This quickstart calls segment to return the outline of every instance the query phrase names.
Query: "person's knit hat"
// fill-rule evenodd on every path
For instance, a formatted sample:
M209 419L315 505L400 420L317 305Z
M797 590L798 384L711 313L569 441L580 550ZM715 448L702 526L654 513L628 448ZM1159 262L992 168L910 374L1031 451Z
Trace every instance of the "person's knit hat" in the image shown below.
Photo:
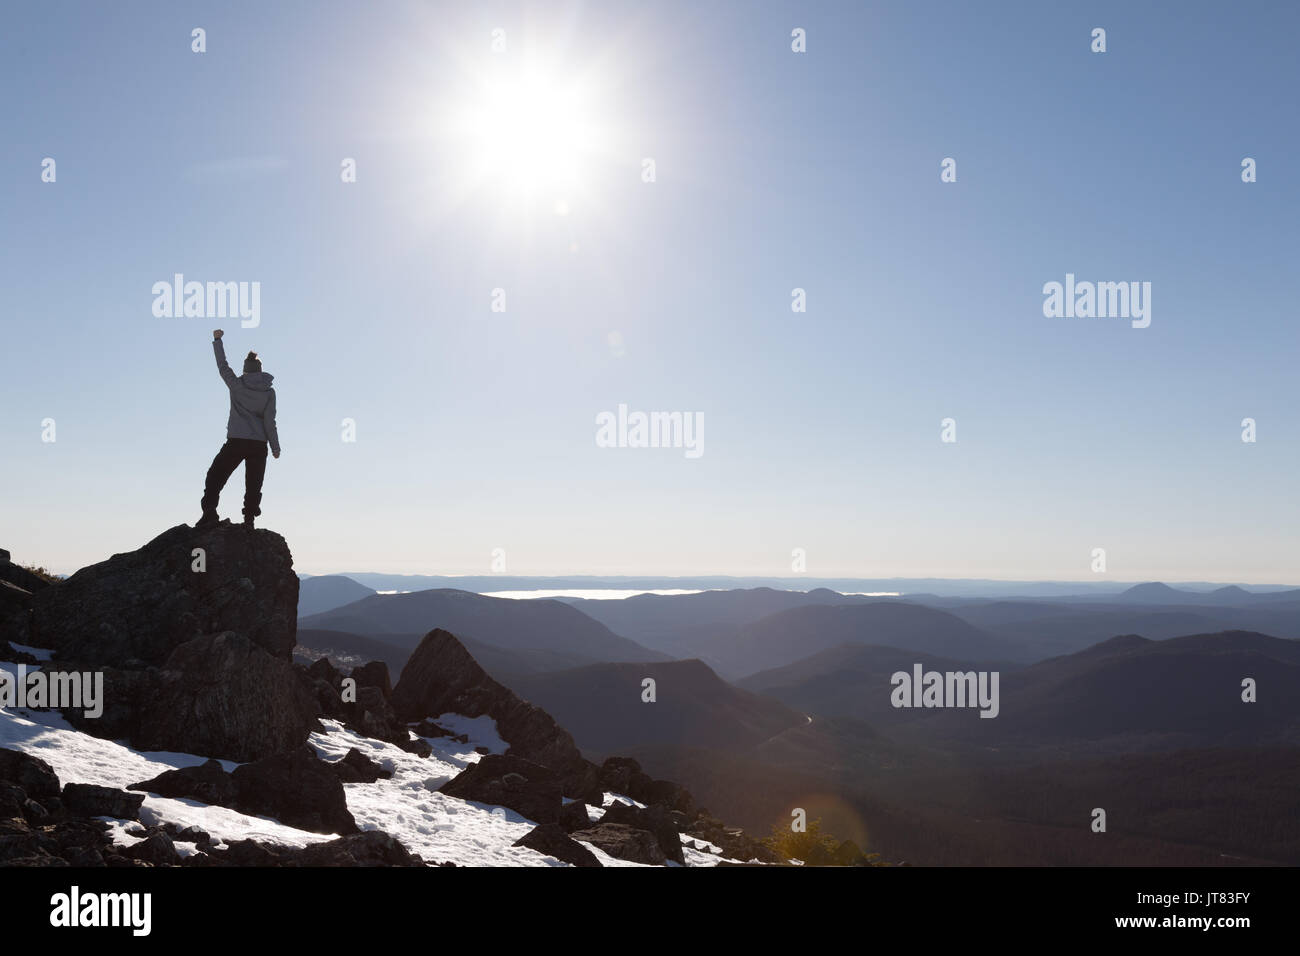
M244 361L243 368L243 373L261 372L263 367L255 351L250 351Z

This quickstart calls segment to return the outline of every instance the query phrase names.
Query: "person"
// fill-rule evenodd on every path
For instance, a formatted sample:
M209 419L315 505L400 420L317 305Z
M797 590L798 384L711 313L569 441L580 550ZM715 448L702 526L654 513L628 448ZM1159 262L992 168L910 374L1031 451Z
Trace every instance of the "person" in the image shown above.
M195 527L204 527L218 523L217 506L220 494L230 476L241 462L245 465L244 526L251 529L260 509L268 446L273 457L279 459L281 451L276 424L276 394L271 385L274 376L264 372L256 352L250 351L244 361L242 375L236 376L227 362L222 341L223 329L213 331L213 347L218 370L229 391L230 407L226 441L215 457L207 473L201 505L202 513Z

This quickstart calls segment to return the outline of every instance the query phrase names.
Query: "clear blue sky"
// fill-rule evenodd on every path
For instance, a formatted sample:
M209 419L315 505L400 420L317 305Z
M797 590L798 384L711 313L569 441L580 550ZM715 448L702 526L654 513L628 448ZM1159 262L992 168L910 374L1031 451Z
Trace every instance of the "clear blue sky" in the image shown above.
M261 523L287 537L299 569L483 573L500 547L510 573L788 574L791 548L806 548L809 574L1090 580L1090 550L1106 548L1110 578L1300 583L1296 270L1300 142L1295 114L1300 7L1294 4L644 3L280 3L25 4L0 13L3 390L0 547L65 573L197 518L204 471L223 439L228 400L211 358L210 329L224 325L232 360L255 348L276 378L283 457L269 463ZM523 199L453 120L534 61L550 63L542 93L584 88L581 107L558 106L555 136L586 130L582 146L547 141L548 102L524 110L526 133L504 132L521 153L580 155L580 175L563 193L535 174ZM179 271L189 279L261 282L261 324L153 316L151 286ZM1085 280L1152 282L1152 322L1044 318L1042 286L1070 272ZM596 447L594 416L617 407L703 413L705 452ZM225 491L221 514L238 517L242 472ZM1089 52L1091 28L1107 29L1107 53ZM939 442L942 418L957 419L957 443ZM957 159L958 182L940 183L942 158ZM1244 156L1257 159L1258 183L1240 182ZM357 183L339 181L342 158L356 158ZM807 313L790 312L792 288L807 289ZM790 51L792 28L807 29L807 53ZM1258 442L1240 441L1242 418L1258 421ZM206 29L207 53L191 53L192 28ZM57 160L57 182L41 183L42 158ZM657 182L641 182L642 158L655 158ZM506 289L507 312L491 312L492 289ZM342 418L356 420L356 443L340 440ZM55 419L57 442L41 442L42 419ZM492 30L505 30L507 51L492 53Z

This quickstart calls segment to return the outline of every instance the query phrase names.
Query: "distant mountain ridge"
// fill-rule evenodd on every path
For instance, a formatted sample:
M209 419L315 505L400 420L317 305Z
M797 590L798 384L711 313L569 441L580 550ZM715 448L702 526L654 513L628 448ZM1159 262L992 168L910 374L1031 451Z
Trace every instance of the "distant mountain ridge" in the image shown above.
M514 680L510 686L521 696L542 706L573 734L581 748L603 755L645 746L696 746L722 749L731 752L749 749L787 729L806 723L806 716L780 703L728 684L699 659L641 664L602 664ZM643 700L645 679L654 680L655 701Z
M374 590L359 583L348 577L339 575L310 576L300 580L298 611L299 618L335 609L374 594Z
M716 660L723 675L738 677L789 664L820 651L846 644L881 645L958 659L1007 661L1024 660L1029 656L1023 646L980 629L946 611L900 601L879 600L847 605L807 605L770 615L743 628L737 635L714 648L710 660Z
M559 667L611 661L646 661L665 660L667 656L622 637L567 604L552 600L524 601L484 596L467 591L438 589L400 594L375 594L333 610L301 618L298 626L310 630L330 630L362 635L389 643L400 643L439 627L480 643L508 651L526 651L557 655Z

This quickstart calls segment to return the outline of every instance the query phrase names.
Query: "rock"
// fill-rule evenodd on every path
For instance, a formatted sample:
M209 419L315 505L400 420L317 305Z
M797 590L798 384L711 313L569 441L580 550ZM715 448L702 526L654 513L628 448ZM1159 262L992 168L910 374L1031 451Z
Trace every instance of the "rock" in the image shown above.
M353 669L350 675L357 683L358 688L373 687L379 690L385 700L391 696L392 688L387 664L380 661L373 661Z
M603 786L611 792L630 796L629 791L632 774L642 774L641 767L635 759L624 757L608 757L600 767L600 779Z
M250 840L234 841L224 850L211 850L185 861L191 865L277 867L404 866L424 866L420 856L411 853L395 838L381 831L366 831L301 848L262 844Z
M415 734L422 737L430 737L437 738L454 736L452 732L438 725L431 719L426 718L418 723L413 729Z
M7 783L19 788L28 796L39 801L47 797L58 797L60 793L60 784L57 776L49 764L22 751L0 748L0 782Z
M450 712L473 718L486 714L494 719L499 735L510 745L506 753L563 773L585 764L570 734L558 725L547 712L525 701L489 676L450 632L436 628L425 636L405 665L391 697L392 705L403 720L413 721ZM581 796L571 792L566 796Z
M124 849L124 854L129 858L154 865L167 866L180 865L182 859L177 851L171 838L161 831L156 831L142 841Z
M182 828L175 824L164 824L163 828L172 836L174 841L194 843L198 848L209 845L212 841L210 834L196 826L190 826Z
M666 858L653 833L623 824L602 822L593 827L575 832L570 835L572 839L593 844L603 851L618 859L651 865L665 865Z
M236 808L246 813L270 816L287 825L320 833L352 834L359 831L347 806L344 790L339 778L306 744L291 751L239 766L231 775L236 788Z
M51 582L14 563L8 559L0 560L0 580L30 593L35 593L41 590L53 586Z
M600 780L600 768L593 763L584 759L578 763L571 765L562 772L562 785L566 796L575 798L585 803L597 806L603 805L605 789Z
M488 755L467 768L440 788L440 792L463 799L501 806L514 810L535 823L557 823L560 816L562 797L559 777L553 770L516 756L506 755Z
M633 798L648 805L661 804L671 810L682 813L691 818L698 812L693 797L685 787L667 780L653 780L649 784L638 788L638 793L627 793Z
M783 862L779 854L768 846L747 836L740 828L724 826L720 821L702 812L686 831L686 836L708 841L721 849L724 856L731 859L746 862L756 859L765 864L775 864Z
M9 642L30 643L30 619L31 593L6 581L0 581L0 633L6 636L0 643L0 659L16 663L32 663L18 659L19 652L10 646Z
M574 800L562 806L558 823L567 834L576 830L585 829L591 826L592 821L586 804L580 800Z
M337 691L342 687L342 675L327 657L321 657L306 668L307 673L315 680L322 680Z
M363 735L401 745L410 741L410 732L405 722L401 720L380 687L372 685L358 685L355 703L344 702L345 723Z
M27 798L21 803L21 815L34 826L43 826L53 821L53 815L46 807L34 800Z
M671 817L671 811L663 805L658 805L642 808L616 802L609 808L601 819L601 823L623 824L652 833L666 857L680 864L685 864L680 837Z
M134 671L104 668L104 713L95 720L72 708L63 714L76 729L110 739L125 738L138 749L185 752L242 762L260 759L304 744L311 731L318 728L316 703L303 687L291 664L273 657L246 638L231 631L200 637L175 647L161 668Z
M580 867L598 867L603 866L594 854L588 849L569 837L565 830L558 824L540 824L512 845L526 847L543 854Z
M342 760L331 762L326 764L338 777L342 783L372 783L380 779L392 778L392 772L382 768L356 748L352 748Z
M413 753L422 758L427 758L432 755L433 749L431 745L426 741L422 739L408 736L406 740L398 741L395 744L400 748L408 752Z
M65 806L69 813L81 816L103 816L126 819L137 819L145 795L128 793L123 790L100 786L74 783L69 783L63 788L62 795Z
M59 659L74 659L87 665L120 667L133 658L146 665L162 665L178 646L202 636L224 631L237 631L275 659L289 665L296 637L296 610L299 585L287 544L281 536L265 529L250 531L225 521L200 531L183 524L168 530L139 549L81 569L66 580L32 592L29 643L58 649ZM205 571L194 571L194 548L204 551Z
M359 834L343 837L337 840L311 845L292 855L299 866L422 866L423 862L419 856L411 853L395 838L381 831L368 831Z
M236 801L236 786L232 778L217 760L208 760L202 765L167 771L148 781L133 784L127 789L145 791L165 797L195 799L208 804L233 807Z
M655 781L644 772L637 761L627 757L610 757L599 767L599 781L607 791L627 796L644 804L661 803L672 809L677 809L692 815L696 812L693 798L685 788L668 781Z
M339 692L327 682L323 680L307 678L302 684L315 700L319 715L339 719L346 719L348 712Z
M148 791L162 796L197 799L210 804L228 807L248 814L269 816L285 824L314 832L351 834L357 832L355 821L348 810L341 777L349 773L359 780L370 775L371 768L378 775L385 773L354 749L343 761L331 764L320 760L309 746L304 745L291 751L242 765L228 775L218 761L210 760L200 766L168 771L151 780L131 785L130 789Z

